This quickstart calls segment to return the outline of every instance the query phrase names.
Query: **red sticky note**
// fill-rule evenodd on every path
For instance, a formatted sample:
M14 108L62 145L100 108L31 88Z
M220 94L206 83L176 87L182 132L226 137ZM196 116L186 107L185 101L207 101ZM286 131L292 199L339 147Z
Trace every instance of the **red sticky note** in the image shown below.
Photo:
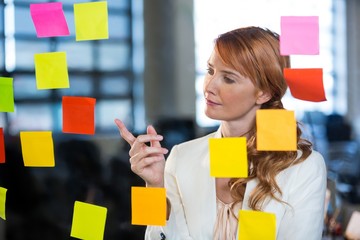
M5 150L4 137L3 128L0 128L0 163L5 163Z
M49 2L51 3L46 3L30 4L30 10L32 19L36 29L37 37L44 37L65 36L69 36L70 34L64 14L62 8L62 2Z
M317 102L326 101L325 91L323 84L323 70L320 68L296 69L284 68L284 77L289 87L292 96L298 99L308 101Z
M319 20L318 16L281 16L280 51L281 55L289 55L293 54L304 55L315 55L319 54Z
M95 119L94 115L96 99L87 97L77 97L63 96L62 100L63 120L63 133L87 134L92 135L95 133Z

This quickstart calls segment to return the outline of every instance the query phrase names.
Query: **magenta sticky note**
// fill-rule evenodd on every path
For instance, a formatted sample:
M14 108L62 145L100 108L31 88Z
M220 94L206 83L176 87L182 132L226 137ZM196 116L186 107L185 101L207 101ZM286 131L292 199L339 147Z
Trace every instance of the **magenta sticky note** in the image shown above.
M280 49L280 55L319 55L319 20L318 16L282 16L281 19Z
M48 3L42 3L30 4L30 10L32 19L36 29L37 37L41 38L42 37L69 36L70 34L69 29L66 20L62 7L62 2L50 2Z

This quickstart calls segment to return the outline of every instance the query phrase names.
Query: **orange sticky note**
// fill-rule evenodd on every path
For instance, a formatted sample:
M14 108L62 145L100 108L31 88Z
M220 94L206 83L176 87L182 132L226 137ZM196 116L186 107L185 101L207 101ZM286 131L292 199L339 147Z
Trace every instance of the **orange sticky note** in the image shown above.
M95 117L94 115L96 99L95 98L81 97L77 97L63 96L62 100L63 120L63 133L87 134L92 135L95 133Z
M214 177L231 178L244 178L248 177L248 163L247 156L246 137L240 137L238 138L213 138L209 139L210 163L210 175Z
M66 52L51 52L47 53L40 53L34 55L35 67L35 73L36 79L37 89L52 89L65 88L69 88L69 81L67 65L66 56Z
M298 99L308 101L317 102L326 101L325 92L323 84L323 70L320 68L302 69L298 69L284 68L284 77L289 87L292 96Z
M7 189L6 189L2 187L0 187L0 217L5 220L6 220L6 197Z
M108 20L107 1L99 1L101 2L81 3L74 4L74 19L76 31L76 41L108 39Z
M132 225L147 225L166 226L166 192L165 188L136 187L132 187L131 191L132 209Z
M261 109L256 111L257 142L257 150L262 151L297 151L297 128L295 116L294 111L290 111L281 109Z
M276 218L275 214L266 212L247 210L239 210L238 227L238 238L242 240L276 240Z
M23 157L24 165L28 167L55 167L53 139L51 131L38 131L40 132L31 131L23 132L20 132L20 136L22 152Z
M0 77L0 112L14 112L14 97L13 82L13 78L4 77Z
M71 237L82 239L91 240L102 240L104 235L105 226L107 213L107 208L86 203L78 201L75 201L74 208L72 223L71 232Z
M3 128L0 128L0 163L5 163L5 148L4 137Z

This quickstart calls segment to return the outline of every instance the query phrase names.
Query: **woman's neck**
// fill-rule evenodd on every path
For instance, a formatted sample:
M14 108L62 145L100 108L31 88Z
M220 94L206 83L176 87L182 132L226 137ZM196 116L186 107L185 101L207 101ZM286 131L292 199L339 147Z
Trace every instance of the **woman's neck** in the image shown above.
M227 122L226 123L225 121L221 123L221 131L222 137L240 137L247 136L250 131L252 127L250 124L243 124Z

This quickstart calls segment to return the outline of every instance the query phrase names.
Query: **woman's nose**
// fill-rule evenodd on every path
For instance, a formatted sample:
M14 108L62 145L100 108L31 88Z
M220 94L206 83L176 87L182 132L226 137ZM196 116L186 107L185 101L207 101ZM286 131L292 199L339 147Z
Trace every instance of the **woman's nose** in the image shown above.
M216 91L216 79L215 75L211 76L211 74L209 77L209 75L205 77L204 86L204 92L208 92L215 93Z

